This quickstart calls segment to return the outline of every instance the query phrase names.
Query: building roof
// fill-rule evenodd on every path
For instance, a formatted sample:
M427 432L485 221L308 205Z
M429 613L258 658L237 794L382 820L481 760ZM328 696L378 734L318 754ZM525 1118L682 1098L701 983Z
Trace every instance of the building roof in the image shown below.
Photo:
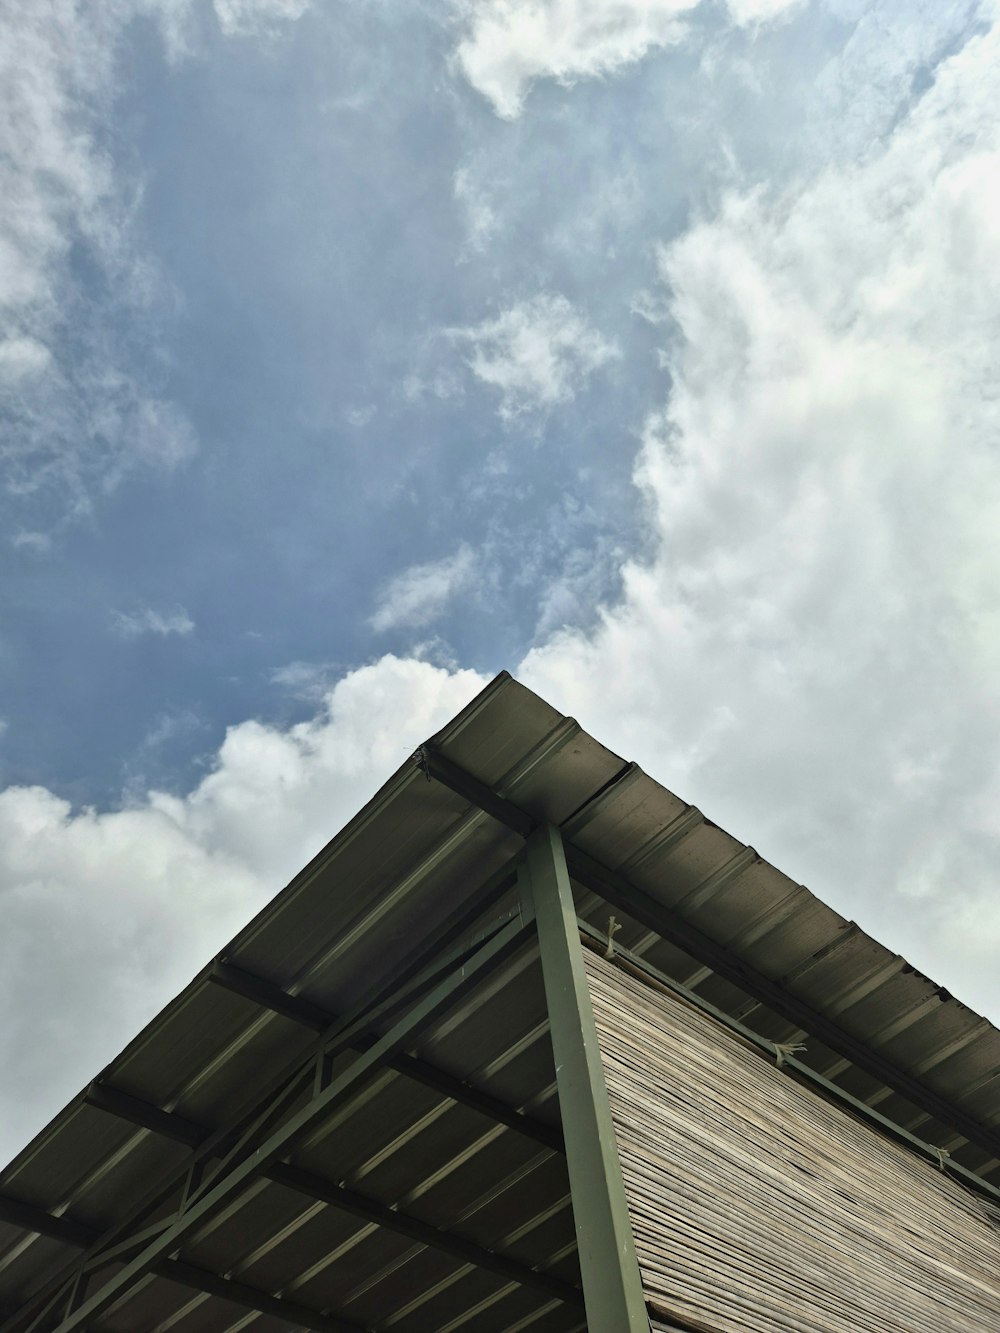
M410 759L348 825L0 1175L0 1333L24 1330L54 1292L59 1299L36 1327L61 1328L65 1276L90 1255L92 1283L125 1270L137 1248L131 1233L163 1224L184 1191L204 1190L191 1158L239 1150L239 1137L258 1104L308 1061L339 1014L363 1013L334 1073L374 1046L391 1017L369 1003L438 955L464 956L489 923L518 921L513 863L529 830L543 820L562 829L580 917L605 931L610 909L622 926L614 941L772 1043L806 1046L797 1061L946 1156L950 1168L1000 1186L1000 1032L958 1000L504 673ZM154 1267L86 1327L131 1330L378 1328L560 1333L585 1326L542 986L531 931L522 931L498 952L495 965L373 1071L371 1079ZM300 1087L273 1116L291 1116L306 1094Z

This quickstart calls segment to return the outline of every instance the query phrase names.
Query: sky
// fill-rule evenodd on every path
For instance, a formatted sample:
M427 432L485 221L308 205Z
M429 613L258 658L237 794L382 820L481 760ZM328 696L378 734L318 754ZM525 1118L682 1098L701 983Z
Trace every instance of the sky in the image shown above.
M1000 379L1000 8L989 0L0 0L0 1068L0 1161L10 1158L322 846L418 745L504 668L992 1020L1000 1022Z

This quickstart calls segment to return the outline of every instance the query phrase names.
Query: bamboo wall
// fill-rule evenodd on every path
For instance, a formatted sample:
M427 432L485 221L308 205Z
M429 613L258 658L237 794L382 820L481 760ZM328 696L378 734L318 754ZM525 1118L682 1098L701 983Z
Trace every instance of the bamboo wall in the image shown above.
M585 949L588 974L644 1289L652 1311L706 1333L771 1333L1000 1333L1000 1218L993 1207L930 1164L799 1083L718 1023L675 997L659 992Z

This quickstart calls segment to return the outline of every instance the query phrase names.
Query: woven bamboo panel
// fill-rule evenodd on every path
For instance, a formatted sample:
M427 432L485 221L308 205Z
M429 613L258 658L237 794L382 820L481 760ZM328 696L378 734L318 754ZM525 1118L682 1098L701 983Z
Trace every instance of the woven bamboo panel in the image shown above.
M712 1018L584 951L644 1289L652 1311L704 1333L771 1333L1000 1333L1000 1219L991 1205L924 1160L802 1085Z

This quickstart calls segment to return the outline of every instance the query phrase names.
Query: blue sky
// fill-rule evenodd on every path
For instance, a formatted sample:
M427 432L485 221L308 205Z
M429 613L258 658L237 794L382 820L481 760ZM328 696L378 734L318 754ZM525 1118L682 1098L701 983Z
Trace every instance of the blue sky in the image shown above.
M0 121L0 715L0 987L8 1020L0 1049L21 1084L1 1145L12 1153L325 841L417 744L503 666L996 1020L1000 550L996 272L1000 263L999 31L994 3L833 0L535 0L346 0L55 0L49 11L14 0L0 17L5 111ZM94 967L107 983L80 1012Z

